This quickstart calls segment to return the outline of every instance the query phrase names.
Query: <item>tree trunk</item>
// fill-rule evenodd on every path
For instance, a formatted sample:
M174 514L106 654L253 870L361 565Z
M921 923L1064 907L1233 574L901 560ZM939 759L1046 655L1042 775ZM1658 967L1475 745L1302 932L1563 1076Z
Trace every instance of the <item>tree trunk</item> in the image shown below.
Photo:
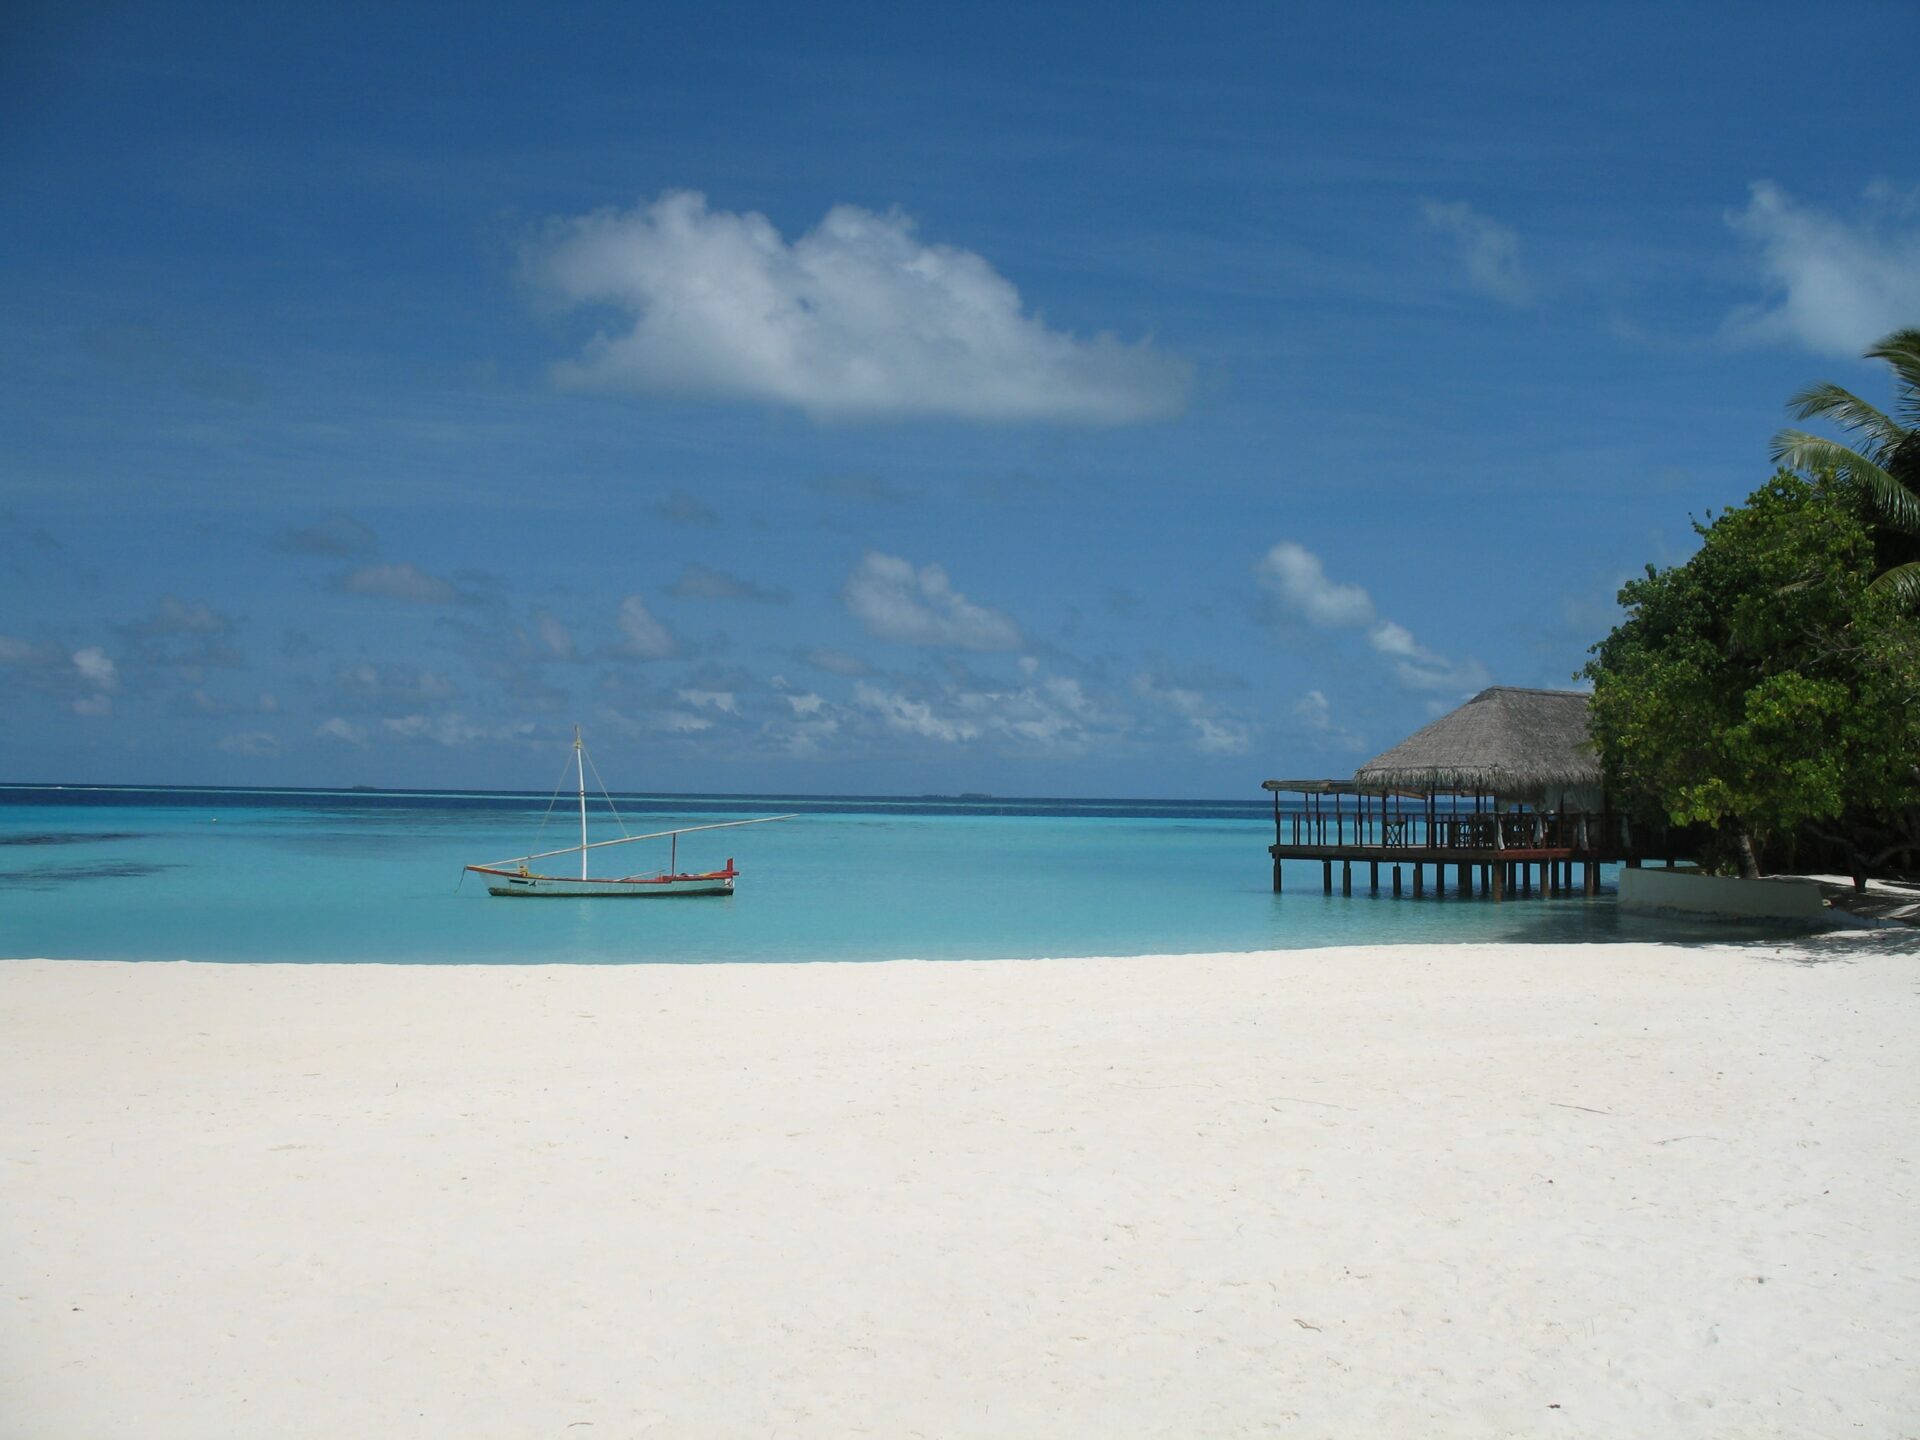
M1760 872L1750 832L1742 826L1736 833L1737 847L1740 858L1742 877L1748 879L1760 879Z

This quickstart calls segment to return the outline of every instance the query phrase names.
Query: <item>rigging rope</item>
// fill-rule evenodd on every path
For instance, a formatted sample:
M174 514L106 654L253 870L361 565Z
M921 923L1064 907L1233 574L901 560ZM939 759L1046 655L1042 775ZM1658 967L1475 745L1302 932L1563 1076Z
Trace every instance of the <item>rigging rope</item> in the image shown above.
M600 788L605 802L623 836L628 834L623 820L620 816L589 752L582 745L582 752L586 759L588 767L592 770L597 784Z
M566 770L568 766L563 762L562 773L554 791L550 798L548 806L536 833L535 850L539 849L541 838L548 823L566 778Z

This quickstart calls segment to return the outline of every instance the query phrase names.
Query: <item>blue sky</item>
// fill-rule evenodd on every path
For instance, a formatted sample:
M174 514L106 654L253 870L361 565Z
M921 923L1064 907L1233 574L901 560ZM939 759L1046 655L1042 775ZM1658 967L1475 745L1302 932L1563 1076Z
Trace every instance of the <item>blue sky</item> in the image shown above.
M1265 775L1340 774L1485 684L1565 685L1609 623L1621 579L1690 552L1689 518L1756 488L1788 394L1821 377L1885 398L1861 347L1920 314L1920 160L1906 106L1920 7L1893 3L1807 6L557 7L24 6L0 60L0 368L0 778L31 781L547 787L576 720L617 788L1250 796Z

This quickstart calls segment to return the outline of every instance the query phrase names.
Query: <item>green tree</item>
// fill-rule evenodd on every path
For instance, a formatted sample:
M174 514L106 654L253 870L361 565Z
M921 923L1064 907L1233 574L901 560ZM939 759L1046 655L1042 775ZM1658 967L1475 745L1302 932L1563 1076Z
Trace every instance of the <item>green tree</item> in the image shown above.
M1835 850L1856 875L1920 844L1920 630L1886 587L1874 588L1874 543L1846 484L1781 472L1753 496L1697 529L1702 549L1686 563L1631 582L1619 594L1628 616L1594 651L1584 673L1594 683L1593 732L1612 786L1632 811L1668 824L1710 826L1719 860L1737 860L1743 874L1757 875L1763 857L1786 861L1816 845Z
M1896 392L1895 415L1890 416L1835 383L1819 382L1793 396L1788 406L1797 419L1825 419L1855 433L1855 447L1790 428L1773 438L1773 459L1809 474L1830 473L1861 496L1881 524L1877 542L1881 570L1873 584L1891 592L1910 609L1920 602L1920 328L1906 328L1891 334L1866 351L1867 358L1886 360L1893 368Z

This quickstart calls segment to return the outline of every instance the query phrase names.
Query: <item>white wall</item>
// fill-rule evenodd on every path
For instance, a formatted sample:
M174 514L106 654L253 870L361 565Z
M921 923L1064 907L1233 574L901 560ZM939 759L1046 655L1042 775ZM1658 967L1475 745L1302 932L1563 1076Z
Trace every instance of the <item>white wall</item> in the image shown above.
M1818 886L1808 881L1785 879L1748 880L1703 874L1693 870L1629 869L1619 871L1618 900L1622 909L1637 911L1666 911L1744 919L1775 919L1817 923L1826 917L1826 907Z

